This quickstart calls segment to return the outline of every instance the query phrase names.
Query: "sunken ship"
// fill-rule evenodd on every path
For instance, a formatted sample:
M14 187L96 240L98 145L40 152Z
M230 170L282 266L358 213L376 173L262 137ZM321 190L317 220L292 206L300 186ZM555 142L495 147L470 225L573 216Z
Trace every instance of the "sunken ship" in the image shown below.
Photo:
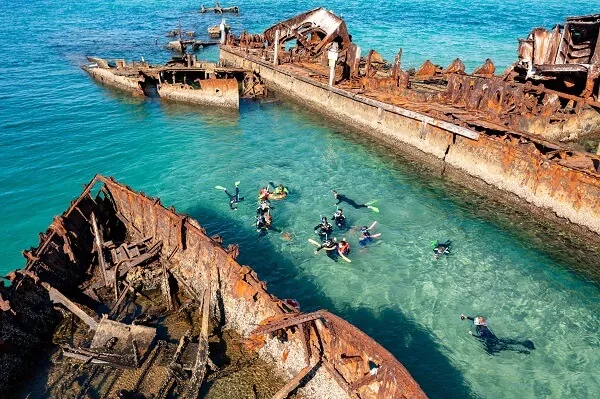
M198 60L196 56L185 52L182 56L176 56L164 65L152 65L145 61L126 62L124 59L110 60L98 57L87 57L90 62L82 67L93 79L102 84L140 97L156 97L171 101L208 106L212 106L238 109L240 98L256 98L266 95L265 89L258 77L250 71L234 67L224 67L217 64Z
M47 231L40 234L39 246L23 252L26 259L26 266L9 274L10 285L0 284L0 391L4 397L16 392L28 397L93 398L130 397L134 398L209 397L222 379L227 389L225 397L320 398L425 398L423 391L397 359L358 328L325 310L302 314L294 302L282 300L270 294L253 269L237 263L238 248L235 244L223 248L221 236L209 236L197 221L163 206L159 200L134 191L111 178L96 175L62 215L55 217ZM247 391L235 392L227 378L236 373L248 380L259 371L267 375L268 384L251 384Z
M418 69L403 69L401 49L390 63L374 50L364 51L352 41L344 20L324 8L317 8L280 22L260 33L229 34L220 49L221 65L254 70L269 88L304 105L362 130L377 140L426 160L442 160L442 171L455 170L506 193L511 193L541 209L600 234L600 146L592 151L578 151L565 142L600 133L600 14L569 18L552 29L536 28L518 44L518 60L500 75L490 59L471 73L466 72L464 63L458 58L446 67L441 67L428 60Z

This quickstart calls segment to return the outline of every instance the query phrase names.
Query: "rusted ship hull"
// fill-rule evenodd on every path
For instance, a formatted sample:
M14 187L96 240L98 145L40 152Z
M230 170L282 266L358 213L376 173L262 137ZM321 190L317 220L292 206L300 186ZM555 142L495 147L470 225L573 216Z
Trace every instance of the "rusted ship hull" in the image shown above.
M246 339L246 344L288 381L274 396L283 399L295 388L304 398L426 398L425 394L403 366L388 352L360 330L329 312L300 313L285 302L269 294L265 285L251 268L236 263L237 246L222 247L218 236L209 237L197 222L162 206L159 200L148 197L110 179L97 175L63 215L55 218L48 231L40 235L39 247L23 252L28 260L26 267L11 274L12 287L0 288L2 296L0 369L4 378L0 381L0 392L6 392L26 365L25 360L39 355L41 349L49 346L51 335L62 317L53 309L51 301L67 308L95 332L90 348L63 348L63 356L79 359L84 365L94 363L96 378L117 363L134 370L127 380L128 389L147 386L148 382L140 382L156 364L156 352L168 344L162 341L152 344L153 328L129 325L113 320L133 283L129 275L150 275L158 281L164 299L160 306L164 315L180 313L188 304L182 304L176 299L184 295L198 306L198 353L190 378L177 365L188 339L182 334L170 337L180 342L167 373L159 374L164 381L153 381L156 391L143 393L164 395L180 384L185 397L195 397L204 377L210 354L207 343L209 317L219 330L232 330ZM101 316L80 304L83 297L94 298L112 308L108 315ZM133 350L127 358L122 353L106 352L106 347L128 341ZM78 382L75 397L82 394L83 385L101 384L91 374L82 385ZM108 391L96 390L100 397L109 397L120 382L118 375ZM99 192L93 199L91 192Z
M244 81L244 71L232 70L215 72L215 65L209 68L181 67L153 67L144 63L128 65L123 63L116 67L109 67L107 60L91 57L93 63L82 68L95 80L110 87L130 93L135 96L145 97L155 93L158 97L168 100L194 104L232 108L239 109L239 80L233 75L240 75L240 81ZM217 74L224 75L217 78Z
M289 19L257 35L230 36L226 45L221 46L222 64L254 70L269 87L318 111L360 128L373 137L405 150L408 144L500 189L513 193L525 200L600 234L600 156L573 151L560 143L547 140L528 130L549 129L549 121L559 120L552 128L565 132L566 126L575 127L598 120L598 102L595 96L582 97L517 82L509 82L509 74L502 78L493 75L495 68L490 60L471 75L464 74L464 65L458 60L443 71L428 61L418 70L410 74L400 68L401 51L393 63L387 64L372 50L365 59L360 57L360 50L351 40L341 19L322 9L316 9ZM284 51L285 40L294 40L298 44L290 51Z

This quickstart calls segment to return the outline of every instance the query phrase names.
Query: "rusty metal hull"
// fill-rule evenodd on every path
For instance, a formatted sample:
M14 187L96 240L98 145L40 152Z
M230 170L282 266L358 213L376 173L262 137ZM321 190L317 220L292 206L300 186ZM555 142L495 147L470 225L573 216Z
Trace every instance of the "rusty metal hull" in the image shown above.
M192 67L188 68L182 67L166 69L165 67L153 67L146 64L127 66L116 68L108 67L106 60L93 58L95 64L82 67L93 79L107 86L130 93L135 96L143 97L148 95L148 87L153 88L158 96L164 99L191 104L206 105L239 109L239 100L240 96L238 81L235 77L210 77L211 73L214 76L214 70L210 69L203 70ZM173 77L177 76L178 80L169 81L161 80L159 75L163 74L168 70ZM202 75L203 79L194 79L194 85L187 84L191 82L185 80L186 75L198 74ZM240 70L233 73L240 74Z
M307 314L300 313L285 302L268 293L265 285L251 268L237 263L238 246L222 247L218 237L209 237L196 221L163 206L159 200L134 191L110 178L97 175L63 215L56 217L49 230L40 235L39 247L23 252L27 259L26 267L9 275L13 286L0 289L6 310L0 313L3 350L0 354L0 370L4 378L0 381L0 391L6 389L27 363L18 361L36 356L36 351L48 345L51 334L59 318L53 310L45 286L64 293L64 298L72 297L89 275L91 263L103 269L104 260L98 264L92 248L106 245L98 241L95 213L124 227L126 237L133 241L152 241L158 249L164 272L176 279L177 288L205 308L222 329L230 329L247 339L247 347L254 350L290 382L277 395L284 398L311 371L309 379L298 391L305 398L426 398L425 394L403 366L386 350L357 328L329 312L323 311ZM93 199L90 194L99 184L101 193ZM87 358L78 352L69 356L77 358ZM114 235L114 227L107 227L109 235Z
M462 124L454 124L435 116L434 106L430 112L412 110L410 101L403 107L361 93L351 87L329 86L321 79L316 79L301 65L290 64L274 65L239 47L229 45L221 47L221 59L225 64L252 69L258 73L267 85L323 113L354 125L380 140L403 149L407 144L421 151L432 155L502 190L508 191L537 206L547 209L572 222L600 234L600 157L589 154L574 152L557 143L550 142L530 135L501 128L496 124L478 121L479 127ZM392 97L381 95L382 99Z

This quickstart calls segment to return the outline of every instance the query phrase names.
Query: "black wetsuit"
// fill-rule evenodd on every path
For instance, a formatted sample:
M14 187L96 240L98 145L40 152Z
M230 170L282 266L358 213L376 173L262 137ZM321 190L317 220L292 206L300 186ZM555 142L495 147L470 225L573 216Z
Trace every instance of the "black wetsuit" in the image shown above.
M236 186L235 189L236 190L234 195L230 194L226 189L225 192L229 197L230 199L230 209L235 210L233 209L237 209L237 204L245 199L242 196L240 199L239 192L239 187Z
M338 227L338 228L343 229L346 227L346 219L344 215L340 213L339 215L337 212L332 216L332 219Z
M483 343L486 350L489 355L493 355L505 350L510 350L525 354L529 354L531 350L535 349L533 342L529 340L525 340L521 341L517 340L500 338L496 337L494 333L485 325L475 325L475 331L473 336L481 340ZM474 317L466 316L468 320L474 321Z
M434 254L437 256L445 255L449 255L450 253L450 249L451 241L449 240L444 243L440 244L440 243L437 244L433 250Z
M321 223L314 227L315 232L323 239L327 236L331 234L333 231L333 226L328 222L321 222Z
M332 239L327 239L321 246L316 249L316 251L320 251L321 249L325 249L326 251L327 256L337 262L338 253L337 252L337 243Z
M345 202L351 206L355 209L366 208L368 208L368 205L364 204L359 204L354 201L354 200L350 199L344 195L342 194L336 193L335 196L338 202L334 205L338 205L342 202Z

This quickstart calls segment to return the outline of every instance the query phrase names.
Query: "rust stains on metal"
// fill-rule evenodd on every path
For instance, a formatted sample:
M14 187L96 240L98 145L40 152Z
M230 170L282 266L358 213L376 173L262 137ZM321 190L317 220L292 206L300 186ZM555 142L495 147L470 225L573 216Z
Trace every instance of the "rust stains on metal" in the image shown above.
M196 398L204 380L218 378L216 363L220 355L208 342L230 331L248 339L249 346L272 367L271 375L289 379L273 386L270 396L284 397L295 388L306 397L423 398L424 394L402 365L388 352L354 326L326 311L302 314L266 291L266 287L253 270L236 262L237 246L222 247L219 239L208 237L197 222L162 206L158 200L136 192L112 179L97 175L60 218L65 230L53 227L41 235L38 247L28 252L26 268L11 275L13 286L6 288L0 286L0 318L3 334L0 356L1 388L9 387L25 365L24 360L35 358L45 352L37 350L50 344L52 336L61 343L63 356L80 365L71 369L65 361L53 363L48 373L53 378L63 374L62 383L48 386L48 396L83 395L92 388L101 397L114 397L121 389L164 397L175 394ZM74 261L65 252L65 237L78 237L70 242ZM158 352L174 354L169 362L159 361ZM102 185L95 199L88 194L95 184ZM105 249L104 268L98 254ZM104 282L103 267L111 278ZM298 386L300 379L307 389ZM53 307L52 302L65 307Z
M515 65L515 69L523 80L543 81L550 87L586 98L594 97L597 102L600 94L600 14L595 14L568 18L564 24L558 24L551 30L540 28L533 29L526 39L520 39L518 51L519 60Z
M123 60L108 61L97 57L88 57L91 63L82 68L94 79L109 86L130 92L134 95L151 97L155 96L175 101L233 108L239 108L240 88L242 96L252 98L266 96L266 91L259 77L251 71L240 68L233 68L223 67L213 63L198 61L195 55L185 54L180 57L175 57L164 66L151 65L144 61L128 63Z
M277 24L260 34L229 35L225 46L221 46L221 59L224 64L249 66L264 73L272 86L337 118L343 119L394 145L403 142L435 156L503 190L510 191L542 208L549 208L560 216L600 234L600 192L600 156L573 150L563 143L600 131L600 82L596 73L600 60L599 37L600 17L596 15L568 18L566 23L550 31L535 29L526 41L521 41L518 61L499 76L490 59L471 73L466 72L463 62L458 58L445 68L427 60L418 70L402 68L401 50L390 64L376 50L363 51L355 43L345 41L347 31L340 18L323 9L316 9ZM280 41L294 39L294 47L283 46Z

